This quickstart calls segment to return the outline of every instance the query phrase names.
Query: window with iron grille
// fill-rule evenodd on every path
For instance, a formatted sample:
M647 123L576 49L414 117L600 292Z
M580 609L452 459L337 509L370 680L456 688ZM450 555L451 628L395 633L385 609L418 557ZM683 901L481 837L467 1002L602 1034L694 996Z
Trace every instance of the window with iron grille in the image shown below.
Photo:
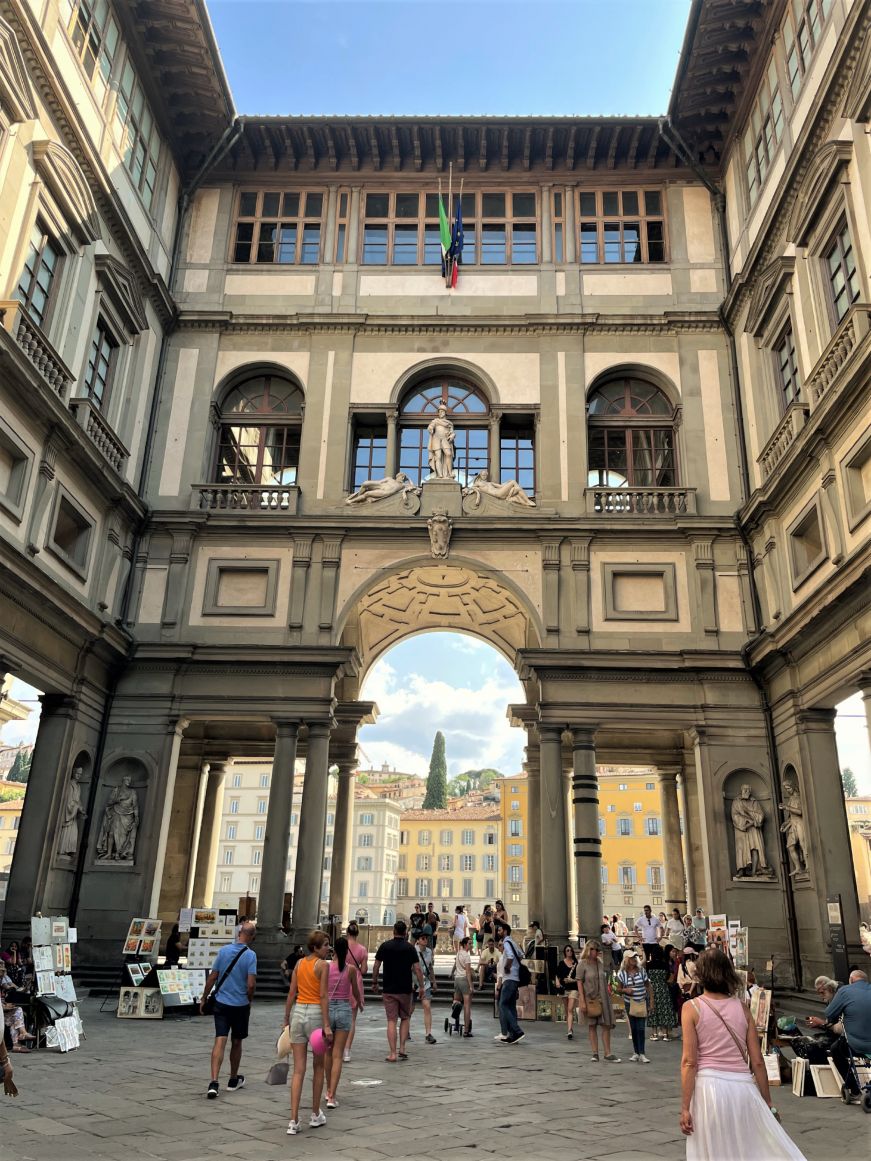
M84 380L85 392L98 408L102 408L106 401L116 361L119 344L101 316L97 322L92 338Z
M781 402L784 410L799 399L801 385L798 373L794 336L791 321L785 327L775 345L774 352L776 366L781 394Z
M751 111L750 118L744 137L744 151L749 198L754 203L763 183L783 133L784 113L782 100L779 90L775 61L772 57L766 74L762 79L755 103Z
M670 487L678 484L677 459L675 449L674 410L663 392L653 384L627 377L608 381L592 393L588 404L589 482L590 487Z
M859 297L860 289L855 254L847 221L842 220L825 255L832 305L837 322L841 322L851 306Z
M38 220L32 229L28 253L15 295L30 320L40 327L44 326L51 299L53 285L60 263L60 251Z
M242 190L239 195L231 261L238 263L295 265L314 265L320 261L322 229L325 196L322 191L286 191Z
M231 389L225 396L221 410L221 424L216 481L227 484L278 486L296 484L301 432L302 393L294 383L275 375L260 375L244 381Z
M580 264L623 264L660 263L665 260L665 246L663 198L661 190L625 189L623 190L577 191L577 202L579 241L578 252Z

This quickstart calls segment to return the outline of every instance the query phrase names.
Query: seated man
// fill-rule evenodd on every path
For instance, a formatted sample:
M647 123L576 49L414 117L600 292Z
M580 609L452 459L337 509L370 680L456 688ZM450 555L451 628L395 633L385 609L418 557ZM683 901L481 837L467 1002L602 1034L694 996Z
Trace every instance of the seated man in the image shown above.
M848 985L838 989L825 1011L826 1025L832 1025L839 1017L843 1019L844 1033L831 1047L832 1060L852 1096L860 1096L860 1089L854 1072L849 1065L851 1048L854 1055L871 1056L871 985L865 972L856 969L850 973Z
M486 943L480 952L478 973L479 981L479 987L483 987L485 983L495 983L497 966L500 956L492 937L487 939Z

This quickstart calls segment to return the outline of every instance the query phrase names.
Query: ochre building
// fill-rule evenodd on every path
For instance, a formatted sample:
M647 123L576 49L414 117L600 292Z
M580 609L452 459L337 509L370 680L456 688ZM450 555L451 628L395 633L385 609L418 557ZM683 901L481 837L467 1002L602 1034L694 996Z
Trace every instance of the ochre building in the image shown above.
M489 640L513 663L525 693L510 717L527 735L527 909L554 938L572 928L575 896L583 932L596 931L602 907L596 764L653 767L660 797L665 899L741 917L759 954L798 979L829 970L827 898L840 897L852 959L858 952L858 906L833 728L834 705L871 681L869 351L871 347L871 48L868 5L858 0L695 0L664 116L531 118L247 117L236 113L201 2L174 0L87 5L76 0L0 0L0 276L4 282L0 346L0 652L3 667L46 692L6 905L3 938L20 935L35 910L74 916L81 957L114 958L132 914L171 917L205 890L229 758L272 761L258 899L261 939L280 939L296 759L306 762L293 889L293 928L318 920L330 765L338 766L330 897L347 914L357 729L378 713L359 693L369 666L394 643L422 629L461 629ZM451 176L454 196L461 182L465 242L455 290L441 277L436 194Z

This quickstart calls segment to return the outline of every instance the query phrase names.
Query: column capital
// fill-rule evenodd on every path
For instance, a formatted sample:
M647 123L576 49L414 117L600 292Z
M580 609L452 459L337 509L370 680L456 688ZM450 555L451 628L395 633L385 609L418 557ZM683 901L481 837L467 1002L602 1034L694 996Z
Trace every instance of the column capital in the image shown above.
M805 710L801 710L796 714L796 718L800 732L833 731L834 723L836 716L836 710L828 708L812 708Z
M660 783L675 782L682 772L682 766L677 765L675 766L657 766L656 771L657 777Z
M571 726L572 750L587 749L595 750L595 730L587 727L579 727Z
M540 723L535 726L539 736L540 743L551 742L555 742L561 745L563 729L565 728L561 725L547 725Z
M355 777L357 768L357 762L338 761L336 764L338 768L338 777L341 779L347 779Z
M864 700L871 700L871 670L867 670L860 673L856 680L856 684Z
M300 724L299 720L293 719L278 719L272 718L276 731L276 737L280 736L285 737L293 737L297 735Z
M309 739L328 739L335 725L332 718L327 721L313 721L307 723Z

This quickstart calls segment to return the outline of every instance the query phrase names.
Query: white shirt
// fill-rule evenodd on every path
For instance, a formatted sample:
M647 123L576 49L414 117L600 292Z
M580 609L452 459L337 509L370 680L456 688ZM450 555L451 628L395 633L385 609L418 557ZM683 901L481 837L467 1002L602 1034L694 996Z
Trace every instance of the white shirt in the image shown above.
M649 919L642 913L636 921L636 927L641 934L642 942L646 944L650 944L657 943L661 926L658 918L652 915Z
M685 929L682 920L676 919L672 917L668 919L666 927L667 935L670 937L681 934Z

